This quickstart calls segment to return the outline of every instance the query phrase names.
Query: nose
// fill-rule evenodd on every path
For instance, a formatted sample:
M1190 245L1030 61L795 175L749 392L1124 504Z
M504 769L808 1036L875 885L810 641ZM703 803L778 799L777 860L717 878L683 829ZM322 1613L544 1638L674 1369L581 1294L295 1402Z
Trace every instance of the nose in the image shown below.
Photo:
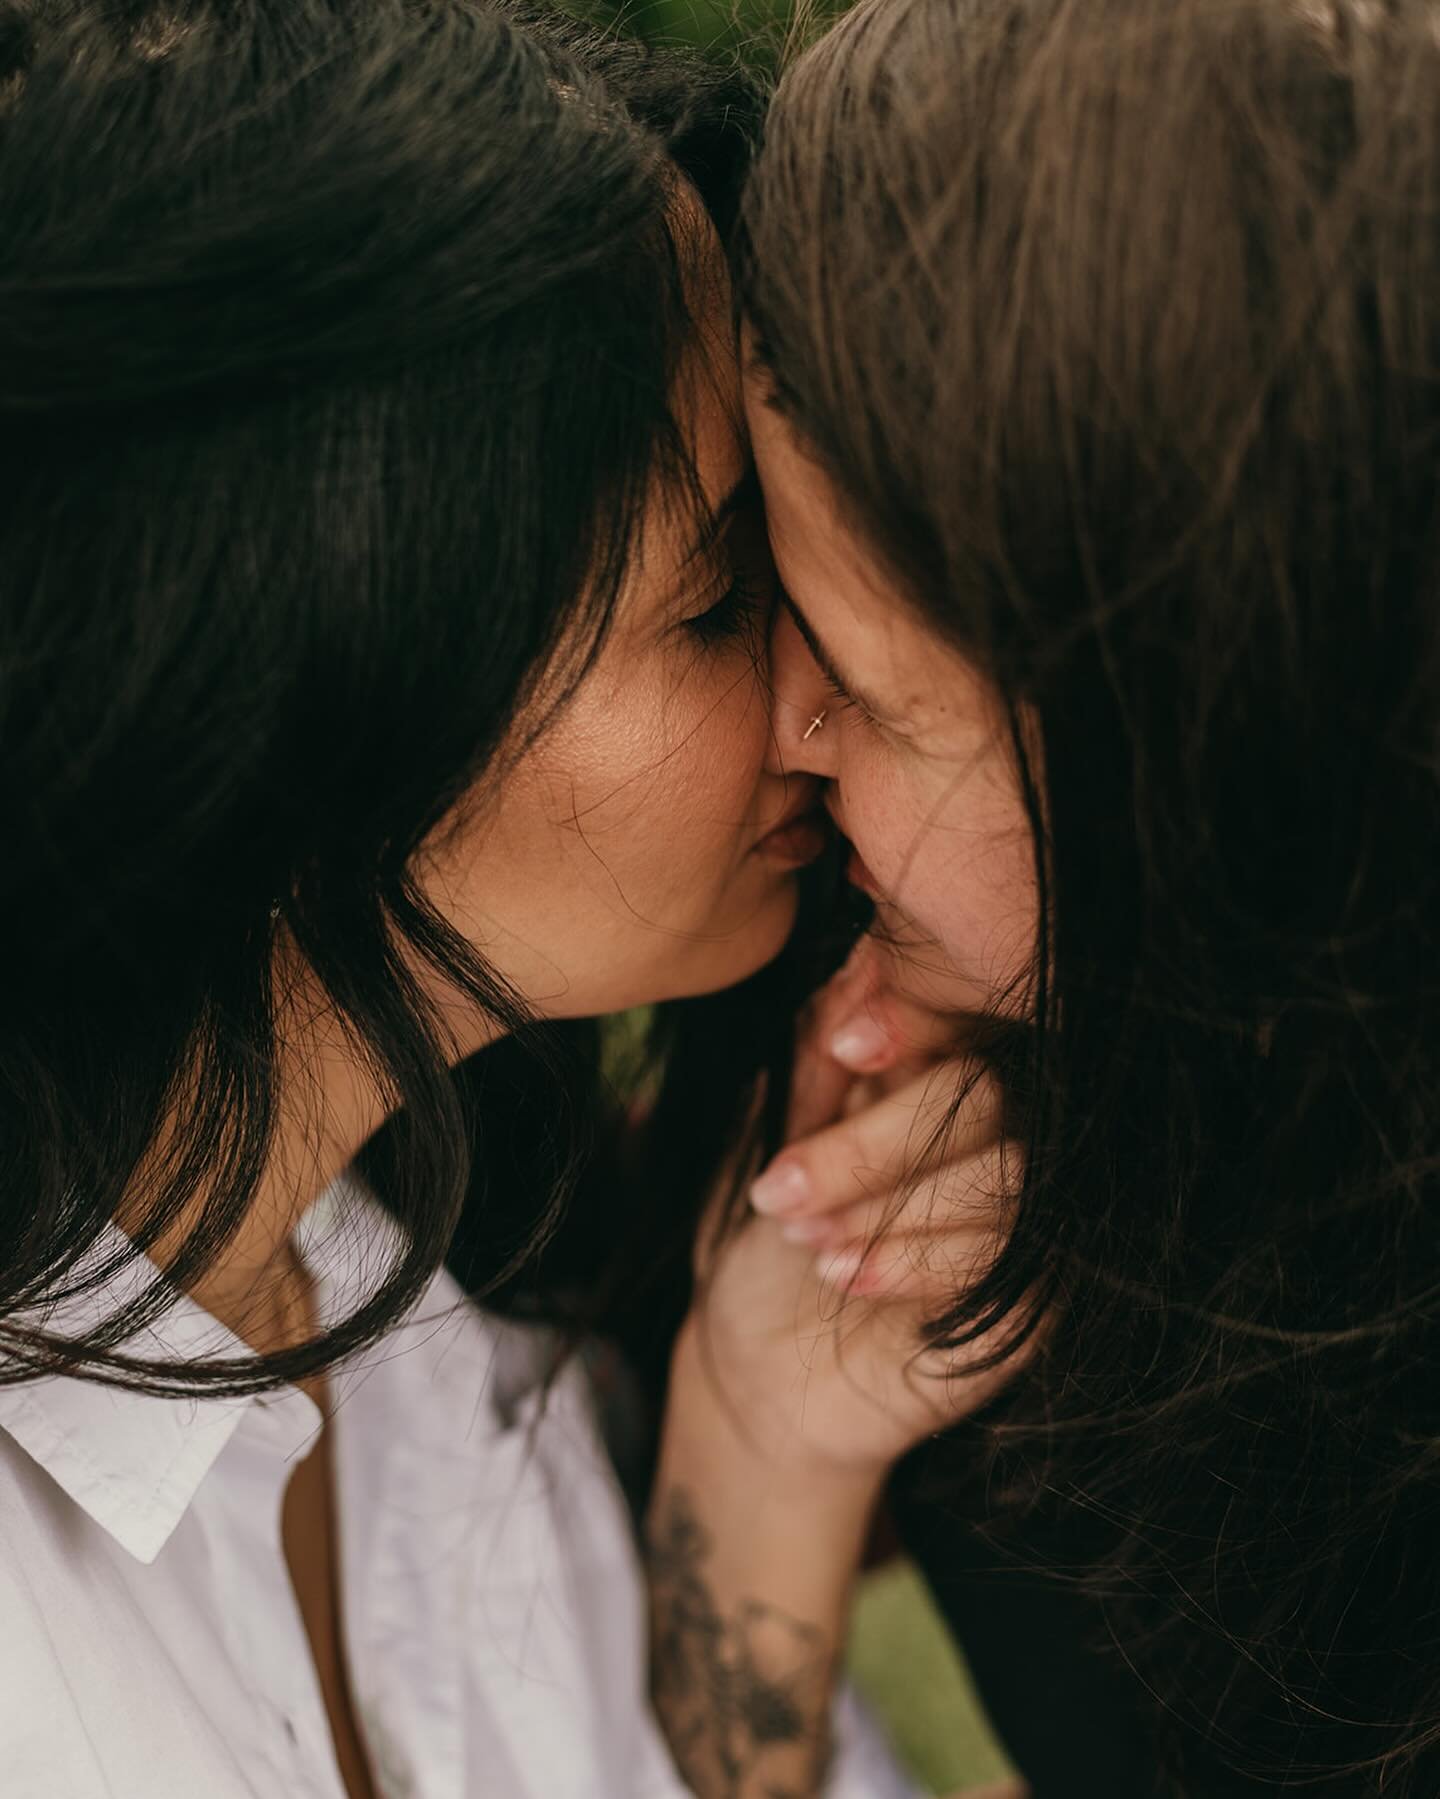
M834 728L835 703L826 679L787 610L778 606L771 642L772 702L770 772L782 774L810 774L823 779L836 778L838 733Z

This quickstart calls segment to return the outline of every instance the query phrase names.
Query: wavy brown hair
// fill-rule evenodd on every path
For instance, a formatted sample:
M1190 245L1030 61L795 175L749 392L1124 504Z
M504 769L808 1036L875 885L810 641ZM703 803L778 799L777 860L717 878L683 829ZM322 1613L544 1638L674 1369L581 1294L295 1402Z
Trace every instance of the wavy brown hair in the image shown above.
M1039 720L1039 750L1017 729L1045 898L1033 1039L1024 1070L1026 1172L1013 1234L992 1275L935 1326L951 1342L1038 1296L1061 1320L1040 1361L992 1422L991 1505L1063 1512L1110 1632L1148 1690L1172 1792L1195 1795L1190 1747L1265 1780L1339 1794L1440 1792L1440 807L1440 14L1421 0L869 0L789 71L747 199L744 282L782 406L811 445L926 620Z

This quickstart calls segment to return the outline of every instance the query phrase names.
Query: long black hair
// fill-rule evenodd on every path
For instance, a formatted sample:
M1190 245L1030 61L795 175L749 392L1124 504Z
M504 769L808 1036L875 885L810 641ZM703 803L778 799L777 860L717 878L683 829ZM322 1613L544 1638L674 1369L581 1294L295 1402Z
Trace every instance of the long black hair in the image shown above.
M990 675L1009 706L1043 903L1019 1093L1025 1170L1011 1236L991 1275L935 1323L939 1341L961 1344L988 1321L1050 1317L1038 1361L990 1422L990 1518L1026 1504L1067 1517L1074 1575L1103 1600L1110 1634L1147 1688L1185 1795L1183 1742L1197 1729L1237 1769L1338 1794L1431 1795L1440 1781L1440 1030L1440 36L1429 0L869 0L790 72L777 97L746 206L745 286L784 407L855 509L911 605Z
M444 1256L470 1179L471 1133L416 966L440 972L545 1056L522 1004L428 904L411 875L416 849L486 770L562 644L572 679L603 636L647 491L657 473L692 479L668 395L690 329L674 205L678 169L723 225L733 208L751 120L748 92L728 74L584 33L544 10L463 0L46 0L0 7L0 1044L0 1381L60 1368L161 1389L249 1390L313 1372L387 1327ZM252 1203L277 1118L275 948L282 930L307 962L398 1113L387 1146L385 1200L403 1230L398 1260L362 1308L311 1344L262 1359L172 1365L120 1347L216 1256ZM169 1272L81 1332L47 1329L52 1311L193 1213ZM105 1248L107 1223L143 1194L131 1242Z

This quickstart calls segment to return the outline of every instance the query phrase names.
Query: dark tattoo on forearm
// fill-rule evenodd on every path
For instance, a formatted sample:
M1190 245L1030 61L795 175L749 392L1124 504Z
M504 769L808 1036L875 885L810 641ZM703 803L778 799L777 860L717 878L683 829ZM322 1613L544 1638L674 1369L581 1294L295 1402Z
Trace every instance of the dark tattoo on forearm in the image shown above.
M835 1651L820 1628L793 1618L763 1600L745 1599L729 1619L722 1614L703 1570L713 1544L684 1488L670 1487L656 1503L647 1537L652 1627L652 1695L680 1771L701 1799L809 1799L818 1790L829 1754L828 1713Z

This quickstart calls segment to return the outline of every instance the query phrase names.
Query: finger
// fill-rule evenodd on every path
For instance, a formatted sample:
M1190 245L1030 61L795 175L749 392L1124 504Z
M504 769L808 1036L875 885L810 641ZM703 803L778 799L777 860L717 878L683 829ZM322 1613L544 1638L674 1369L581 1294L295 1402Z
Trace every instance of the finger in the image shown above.
M939 1232L918 1232L847 1244L819 1259L817 1275L825 1285L856 1295L898 1301L918 1301L930 1305L949 1305L974 1287L993 1265L1005 1243L1004 1231L993 1224L987 1228Z
M895 988L889 954L869 936L858 942L844 966L812 1000L798 1038L786 1127L787 1138L803 1137L872 1102L886 1089L877 1085L861 1087L856 1076L885 1077L895 1087L932 1065L940 1054L954 1047L955 1022L934 1010L905 1000Z
M842 970L817 997L815 1031L828 1054L854 1072L870 1074L905 1066L912 1072L955 1047L956 1023L949 1015L906 997L900 990L890 953L872 935L861 939Z
M828 1048L835 1031L852 1015L865 1007L870 998L879 995L887 985L883 956L874 938L867 935L857 940L845 962L815 995L812 1004L811 1024L818 1040Z
M973 1063L953 1061L921 1075L864 1110L786 1146L751 1186L750 1201L759 1213L786 1218L831 1211L875 1197L901 1184L908 1170L921 1167L938 1152L949 1161L976 1154L998 1135L999 1099L994 1081Z
M838 1017L825 1042L831 1057L856 1073L873 1074L899 1069L911 1074L955 1050L959 1033L955 1017L918 1004L889 988L877 988L855 998L852 1004Z
M786 1126L787 1139L809 1136L834 1122L842 1116L850 1090L856 1082L854 1074L826 1052L813 1026L805 1025L799 1034L792 1074Z
M1004 1144L997 1144L982 1154L944 1163L934 1174L922 1174L876 1196L831 1211L789 1218L781 1224L781 1239L819 1252L890 1237L902 1239L910 1234L991 1228L996 1221L1011 1215L1015 1168Z
M844 1033L854 1020L865 1021L885 990L886 980L879 952L873 940L865 936L856 943L843 967L812 997L805 1029L806 1048L850 1072L890 1066L894 1056L886 1053L892 1041L880 1015L870 1030L879 1032L879 1043L857 1063L853 1057L834 1056L833 1044L839 1033L845 1048Z
M850 1012L860 987L874 983L873 960L863 937L853 948L846 962L810 1000L797 1033L786 1127L787 1139L805 1136L835 1121L841 1114L854 1080L854 1072L831 1055L827 1044L837 1018Z

